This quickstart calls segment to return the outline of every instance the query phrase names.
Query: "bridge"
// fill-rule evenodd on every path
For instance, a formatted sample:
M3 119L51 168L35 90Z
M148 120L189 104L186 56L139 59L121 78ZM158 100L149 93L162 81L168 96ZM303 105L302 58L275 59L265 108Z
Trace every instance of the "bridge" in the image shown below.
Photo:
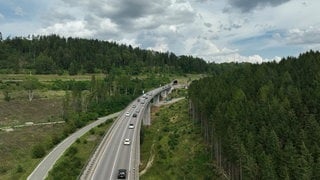
M109 130L94 153L86 167L82 173L80 179L117 179L117 174L118 168L126 169L128 173L127 175L127 179L139 179L140 147L140 132L141 122L145 125L151 125L150 112L151 104L157 104L161 99L166 97L171 90L171 85L166 85L153 90L141 96L131 103L124 111L112 114L108 116L99 119L75 132L56 146L38 165L28 177L27 180L32 180L45 179L55 163L63 154L67 148L79 138L91 129L108 120L118 117ZM124 137L130 139L130 145L124 146L123 141ZM130 124L134 127L129 129ZM137 117L132 117L134 113Z
M139 179L140 149L140 134L141 124L146 125L151 125L150 111L153 104L157 104L161 99L165 98L171 89L171 85L166 85L148 92L134 100L122 113L113 124L94 153L82 174L80 178L84 180L90 179L95 180L118 179L118 169L126 169L126 179L130 179L135 180ZM125 143L125 139L129 139L130 140Z

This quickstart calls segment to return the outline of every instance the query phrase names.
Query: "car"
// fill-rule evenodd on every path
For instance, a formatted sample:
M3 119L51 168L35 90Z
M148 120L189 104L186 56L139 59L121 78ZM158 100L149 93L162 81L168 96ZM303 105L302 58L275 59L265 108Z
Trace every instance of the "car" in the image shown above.
M137 105L132 105L132 108L135 108L136 106Z
M143 100L142 99L141 104L144 104L145 102L145 100Z
M125 139L124 141L124 145L130 145L130 140L129 139Z
M134 124L132 123L129 124L129 129L133 129L134 128Z
M126 112L125 116L128 116L126 117L130 116L130 113L129 112Z
M119 169L118 172L118 179L126 179L127 171L126 169Z
M140 109L136 109L136 111L134 112L139 113L140 111Z
M137 114L135 113L131 116L133 117L137 117Z

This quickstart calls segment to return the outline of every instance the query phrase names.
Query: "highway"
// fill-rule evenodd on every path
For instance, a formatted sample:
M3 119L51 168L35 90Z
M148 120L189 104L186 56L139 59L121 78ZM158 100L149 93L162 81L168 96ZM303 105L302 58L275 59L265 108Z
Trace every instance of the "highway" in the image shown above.
M35 169L28 177L27 180L37 180L44 179L47 177L48 173L52 168L56 161L62 156L66 149L70 147L75 141L91 129L108 120L116 117L121 113L119 112L112 114L102 118L100 118L92 123L86 126L72 134L67 138L59 144L45 157L43 159Z
M149 108L149 103L153 97L170 87L171 86L164 86L149 92L133 101L123 112L117 119L109 130L89 162L80 179L105 180L118 179L118 169L127 169L127 174L126 179L131 180L139 179L140 147L140 130L142 119L144 116L147 108ZM125 146L124 141L125 139L130 139L130 144ZM134 124L134 128L129 128L130 123ZM138 116L133 117L134 113Z

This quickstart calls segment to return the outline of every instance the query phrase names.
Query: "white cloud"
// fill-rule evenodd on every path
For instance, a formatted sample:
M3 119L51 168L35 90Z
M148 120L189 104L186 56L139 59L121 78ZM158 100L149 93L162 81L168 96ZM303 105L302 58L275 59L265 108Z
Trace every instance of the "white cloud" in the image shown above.
M169 51L168 45L165 40L164 38L158 38L157 41L156 41L154 46L150 47L147 48L147 49L156 51L163 52Z
M109 41L114 41L120 44L124 44L129 46L130 45L133 47L140 47L141 45L142 44L138 44L136 41L136 39L129 39L123 38L125 39L117 40L109 39Z
M236 53L227 55L219 56L214 56L207 60L210 62L221 63L226 62L230 63L231 62L236 62L240 63L245 62L257 64L260 64L264 62L274 61L278 62L282 59L280 57L276 56L274 58L270 59L263 58L259 55L245 56L241 56L240 54Z
M311 26L305 29L299 29L297 28L288 30L288 31L285 38L286 38L288 44L320 44L320 27L315 27Z
M146 15L148 16L141 17L134 20L132 24L133 28L130 30L134 31L143 29L152 29L156 28L160 26L154 16L150 15Z
M0 14L0 20L5 18L4 17L4 16L1 12Z
M177 33L177 27L174 25L170 25L169 28L169 30L175 33Z
M21 7L16 7L14 10L14 14L18 16L23 16L24 15L24 11L23 10Z
M96 33L92 30L90 30L86 29L86 23L82 21L70 21L72 22L61 23L57 23L53 25L46 28L40 29L39 33L42 34L58 34L69 37L69 36L74 37L81 37L85 38L87 37L91 37Z
M108 31L114 33L118 32L118 28L116 24L111 21L110 19L106 18L107 19L102 19L100 25L101 31Z

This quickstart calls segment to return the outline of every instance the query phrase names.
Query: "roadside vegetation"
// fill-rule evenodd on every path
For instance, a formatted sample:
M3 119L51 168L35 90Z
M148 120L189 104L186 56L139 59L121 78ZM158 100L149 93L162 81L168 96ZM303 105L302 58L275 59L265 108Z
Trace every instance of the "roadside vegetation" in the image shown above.
M39 162L41 157L51 149L54 145L63 132L64 126L63 124L54 124L56 125L33 126L15 129L11 132L0 131L0 180L22 179L26 179L28 175L32 172Z
M53 168L49 173L47 180L60 180L65 179L70 180L79 178L81 172L85 166L93 152L109 128L112 124L113 120L107 120L106 122L92 129L87 133L76 141L71 147L67 149L63 156L59 159Z
M209 154L206 152L207 146L201 136L200 126L196 124L193 124L188 115L188 104L186 99L173 104L159 108L153 108L152 113L152 125L147 127L143 127L144 138L141 147L141 163L140 170L144 171L145 168L148 168L140 178L141 180L158 179L212 179L223 178L214 167L214 162L210 160Z

